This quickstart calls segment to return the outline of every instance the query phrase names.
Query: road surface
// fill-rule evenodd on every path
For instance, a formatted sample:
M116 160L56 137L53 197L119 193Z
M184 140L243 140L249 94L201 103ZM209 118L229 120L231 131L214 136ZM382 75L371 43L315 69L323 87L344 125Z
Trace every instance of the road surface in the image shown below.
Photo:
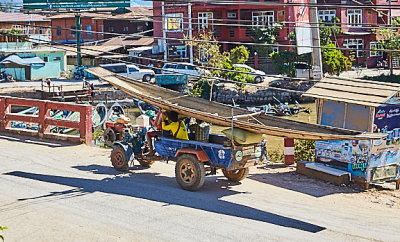
M9 228L0 233L4 235L6 242L11 241L304 241L309 240L322 241L368 241L373 240L400 241L400 209L362 199L363 194L349 188L344 190L338 187L307 178L307 183L301 187L297 185L297 181L305 183L301 175L279 176L279 173L266 173L265 169L251 168L250 177L241 183L230 183L222 175L207 177L204 188L197 192L190 192L179 189L174 177L174 163L157 162L151 169L143 169L138 166L133 167L128 174L119 173L112 168L109 159L110 150L49 141L44 141L18 136L6 136L0 133L0 226L5 226Z

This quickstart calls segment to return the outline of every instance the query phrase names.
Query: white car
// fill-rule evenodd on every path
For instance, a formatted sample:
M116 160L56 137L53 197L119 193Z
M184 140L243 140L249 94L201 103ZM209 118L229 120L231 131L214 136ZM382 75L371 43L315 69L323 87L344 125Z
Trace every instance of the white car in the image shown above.
M162 69L163 74L183 74L188 75L188 79L191 80L197 80L201 78L205 75L210 75L211 73L207 70L202 69L198 67L195 65L187 63L181 63L177 64L165 64Z
M100 67L102 67L110 71L118 74L123 76L139 80L142 80L146 82L149 82L155 75L154 71L149 69L141 69L135 65L131 65L131 64L128 65L124 63L119 63L117 64L108 64L100 65Z
M247 65L243 64L233 64L233 67L245 69L245 71L249 72L249 74L253 76L256 83L259 83L263 81L266 75L266 73L262 71L258 70L255 69Z

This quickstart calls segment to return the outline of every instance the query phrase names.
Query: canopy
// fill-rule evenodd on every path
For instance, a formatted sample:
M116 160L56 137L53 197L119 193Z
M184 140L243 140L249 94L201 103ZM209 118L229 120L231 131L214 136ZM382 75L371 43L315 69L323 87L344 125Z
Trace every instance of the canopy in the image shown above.
M284 119L262 113L256 113L250 112L245 109L233 107L223 104L189 96L178 92L115 74L100 67L97 67L84 70L111 84L115 87L140 100L167 110L175 111L186 116L191 117L218 125L230 127L232 123L232 112L233 114L233 124L235 127L254 132L283 137L299 139L314 140L350 140L379 139L385 136L384 134L364 133L356 131L326 126L311 124Z

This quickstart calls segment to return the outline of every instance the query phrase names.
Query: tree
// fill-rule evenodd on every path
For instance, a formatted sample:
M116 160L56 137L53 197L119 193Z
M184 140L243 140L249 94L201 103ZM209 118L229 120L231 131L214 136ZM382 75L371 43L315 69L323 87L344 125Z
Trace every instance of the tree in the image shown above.
M254 42L260 44L267 44L265 45L255 45L251 47L252 53L257 52L259 56L267 56L268 54L271 50L271 45L277 43L276 36L278 36L278 33L281 28L282 30L282 25L276 23L272 26L268 26L267 28L255 28L251 30L254 34Z
M394 28L382 28L384 29L379 28L376 32L377 33L378 43L380 47L381 48L385 50L385 51L388 55L390 59L389 64L390 62L390 75L393 75L393 68L392 61L393 57L398 56L399 56L398 52L391 51L394 50L400 50L400 35L398 27L400 27L400 18L397 18L392 20L392 27L396 27Z
M351 69L351 62L348 57L345 56L341 51L336 49L334 44L332 43L331 43L324 46L325 48L322 49L322 57L323 71L324 73L328 73L332 75L338 75L343 72Z
M236 81L237 82L242 82L236 85L239 89L244 87L241 83L252 82L255 81L253 77L240 72L246 72L246 70L242 69L240 70L232 65L235 64L243 64L249 59L249 50L243 46L238 46L234 48L229 52L222 52L220 47L211 32L201 31L190 41L186 45L192 45L198 53L196 60L198 62L206 69L210 70L210 72L206 73L204 78L203 78L196 83L192 95L196 96L200 96L211 100L215 82L215 77L225 79ZM228 71L226 70L234 70L239 72ZM206 95L205 90L209 91Z

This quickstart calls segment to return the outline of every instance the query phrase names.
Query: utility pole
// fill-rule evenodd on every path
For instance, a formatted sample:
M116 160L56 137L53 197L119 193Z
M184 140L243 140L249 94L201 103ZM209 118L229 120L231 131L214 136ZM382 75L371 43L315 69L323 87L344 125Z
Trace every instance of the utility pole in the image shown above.
M81 17L78 12L75 16L75 20L76 24L75 28L76 32L77 51L77 65L78 67L82 66L81 49L81 44L80 42L81 38L80 38L81 33L80 29L81 21Z
M323 75L322 62L322 58L320 41L319 26L319 21L317 12L318 12L316 5L317 5L317 0L309 0L310 5L313 5L313 7L310 7L309 11L310 15L311 28L312 38L312 54L313 74L313 78L316 80L321 80Z
M166 27L167 25L165 17L165 8L164 1L162 1L162 23L163 39L162 39L164 54L164 61L167 61L167 52L166 35Z
M188 3L188 20L189 25L188 28L189 34L189 38L191 41L193 36L192 21L192 4L190 3ZM189 49L189 51L190 63L193 64L193 47L192 42L190 42Z

